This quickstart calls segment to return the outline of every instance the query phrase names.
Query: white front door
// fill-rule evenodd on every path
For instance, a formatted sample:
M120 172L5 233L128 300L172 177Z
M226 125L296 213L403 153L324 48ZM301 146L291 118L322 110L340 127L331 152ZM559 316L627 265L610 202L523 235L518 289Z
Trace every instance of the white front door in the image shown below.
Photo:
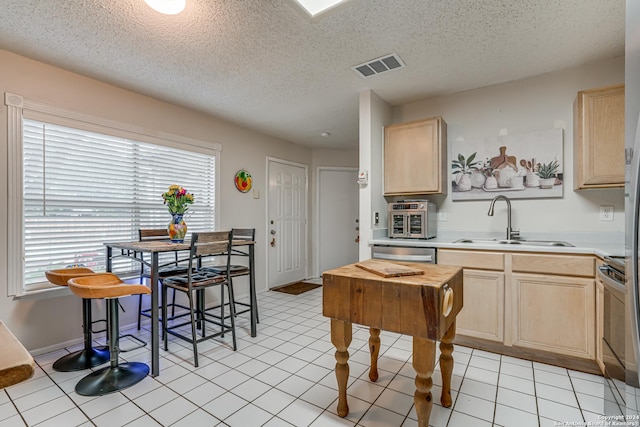
M307 208L307 167L274 159L268 159L268 176L269 180L268 201L268 244L267 248L268 258L268 288L305 279L307 262Z
M321 276L322 272L358 261L358 252L359 224L358 220L359 200L359 190L357 182L357 170L353 168L318 168L318 229L319 255L317 276Z

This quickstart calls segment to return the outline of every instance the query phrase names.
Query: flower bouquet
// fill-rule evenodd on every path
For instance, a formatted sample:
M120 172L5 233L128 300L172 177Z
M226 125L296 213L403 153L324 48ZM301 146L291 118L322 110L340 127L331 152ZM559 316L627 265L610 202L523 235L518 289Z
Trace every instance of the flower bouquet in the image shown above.
M174 184L169 187L168 191L162 194L162 196L164 203L167 207L169 212L172 216L172 219L168 226L168 233L171 241L181 243L183 242L187 231L187 226L183 218L184 213L188 210L189 206L194 203L194 198L192 194L187 192L185 188Z

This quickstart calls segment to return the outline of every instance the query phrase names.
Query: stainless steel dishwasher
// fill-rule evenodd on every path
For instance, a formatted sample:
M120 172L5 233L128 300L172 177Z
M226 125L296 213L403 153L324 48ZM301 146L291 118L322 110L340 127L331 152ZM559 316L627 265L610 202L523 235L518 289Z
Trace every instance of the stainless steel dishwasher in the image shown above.
M403 246L381 245L373 245L372 250L372 258L377 259L382 259L392 261L418 262L431 263L436 263L436 248L430 247L417 247Z

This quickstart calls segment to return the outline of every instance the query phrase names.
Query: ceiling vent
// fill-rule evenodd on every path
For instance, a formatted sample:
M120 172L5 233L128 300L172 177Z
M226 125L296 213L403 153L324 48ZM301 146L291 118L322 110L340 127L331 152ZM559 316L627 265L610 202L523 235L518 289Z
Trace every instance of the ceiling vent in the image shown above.
M384 56L353 67L352 68L359 76L367 78L390 71L406 67L404 63L396 53Z

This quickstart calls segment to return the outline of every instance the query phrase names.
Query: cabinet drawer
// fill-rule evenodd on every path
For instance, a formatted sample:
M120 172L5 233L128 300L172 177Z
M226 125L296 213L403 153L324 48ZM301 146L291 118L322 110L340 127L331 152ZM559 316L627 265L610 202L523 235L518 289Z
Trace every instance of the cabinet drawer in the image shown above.
M496 252L471 251L463 250L449 250L441 249L437 253L438 264L461 266L467 268L472 268L484 270L495 270L504 271L504 254Z
M549 274L568 276L595 277L595 262L593 256L559 255L537 254L524 254L514 253L512 256L512 272L519 272Z

